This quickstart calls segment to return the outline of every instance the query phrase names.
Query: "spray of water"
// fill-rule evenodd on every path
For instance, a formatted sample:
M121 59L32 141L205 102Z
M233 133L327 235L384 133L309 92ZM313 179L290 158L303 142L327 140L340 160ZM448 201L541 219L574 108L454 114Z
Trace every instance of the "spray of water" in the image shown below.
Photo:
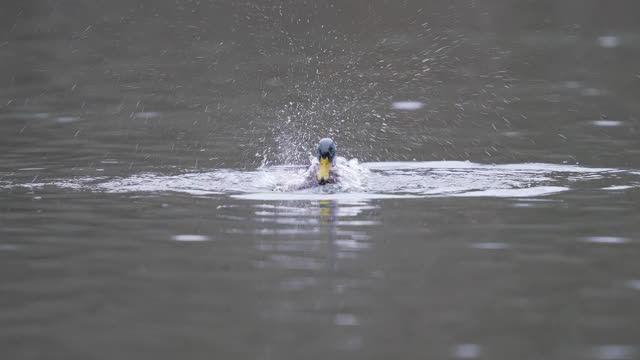
M337 183L321 186L317 185L316 174L319 164L317 157L310 156L308 161L312 164L306 169L294 169L289 173L273 172L268 168L261 169L263 174L261 181L263 186L278 192L289 192L309 189L313 189L326 193L363 191L366 185L366 180L369 170L360 164L357 159L348 160L342 157L337 157L332 170L336 175L339 180Z

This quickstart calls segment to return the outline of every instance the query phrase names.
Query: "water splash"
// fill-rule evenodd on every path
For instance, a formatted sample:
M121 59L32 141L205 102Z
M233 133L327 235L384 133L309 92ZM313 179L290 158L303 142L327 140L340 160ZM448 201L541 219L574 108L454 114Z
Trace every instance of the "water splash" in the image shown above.
M494 165L455 161L425 162L392 162L360 163L356 160L336 159L336 170L340 179L338 183L321 186L316 184L313 170L318 160L311 158L311 167L297 166L267 166L252 170L217 169L209 172L193 172L176 175L162 175L151 173L138 174L128 177L83 177L26 183L0 182L0 189L30 188L40 189L47 186L77 190L84 190L114 193L157 193L176 192L197 195L226 195L238 198L265 200L344 200L356 201L386 198L429 197L538 197L579 188L602 190L602 182L627 189L640 188L640 171L606 168L590 168L571 165L540 164L534 163Z

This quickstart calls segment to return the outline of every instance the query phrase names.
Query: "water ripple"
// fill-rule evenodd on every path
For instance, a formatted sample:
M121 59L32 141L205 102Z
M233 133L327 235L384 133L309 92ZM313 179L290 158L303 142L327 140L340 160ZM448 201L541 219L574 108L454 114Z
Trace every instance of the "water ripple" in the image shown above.
M545 196L578 188L592 187L599 190L603 189L600 183L606 181L608 186L604 189L628 190L640 187L640 171L605 168L593 168L570 165L535 163L493 165L459 161L415 162L380 162L359 164L356 160L348 161L340 157L336 169L340 183L322 186L315 184L309 169L303 166L273 166L250 170L218 169L206 172L193 172L176 175L162 175L151 173L136 174L129 177L84 177L25 183L13 183L9 181L0 184L0 188L14 188L18 187L35 188L46 186L113 193L147 192L152 193L175 192L202 195L221 194L243 199L264 200L335 200L351 202L364 202L374 199L454 196L459 197L512 197L521 198ZM268 208L258 214L267 218L271 215Z

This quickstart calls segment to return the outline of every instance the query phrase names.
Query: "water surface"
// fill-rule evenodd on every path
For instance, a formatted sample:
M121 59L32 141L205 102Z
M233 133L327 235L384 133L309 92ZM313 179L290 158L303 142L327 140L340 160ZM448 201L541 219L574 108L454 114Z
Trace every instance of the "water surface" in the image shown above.
M522 2L488 1L217 2L195 1L31 1L0 4L0 327L0 359L382 359L397 358L462 359L633 359L640 358L640 265L640 190L640 27L636 2L584 0ZM333 136L345 161L346 181L333 187L299 187L318 139Z

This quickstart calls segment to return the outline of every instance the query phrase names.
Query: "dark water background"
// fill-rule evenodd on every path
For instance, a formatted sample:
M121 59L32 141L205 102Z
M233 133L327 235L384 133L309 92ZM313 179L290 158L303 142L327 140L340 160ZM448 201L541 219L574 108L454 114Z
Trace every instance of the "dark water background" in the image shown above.
M607 191L600 189L614 184L601 179L559 194L536 198L452 198L308 201L235 199L225 194L205 196L170 192L110 193L45 186L34 189L28 183L79 177L128 177L147 172L168 175L225 168L252 170L261 165L305 164L319 137L334 136L342 156L368 162L461 160L503 164L535 162L640 170L640 2L623 0L505 1L4 1L0 7L0 181L21 186L0 188L0 357L4 359L324 359L331 358L392 359L640 359L640 208L638 187ZM393 109L396 101L418 101L423 107L413 110Z

